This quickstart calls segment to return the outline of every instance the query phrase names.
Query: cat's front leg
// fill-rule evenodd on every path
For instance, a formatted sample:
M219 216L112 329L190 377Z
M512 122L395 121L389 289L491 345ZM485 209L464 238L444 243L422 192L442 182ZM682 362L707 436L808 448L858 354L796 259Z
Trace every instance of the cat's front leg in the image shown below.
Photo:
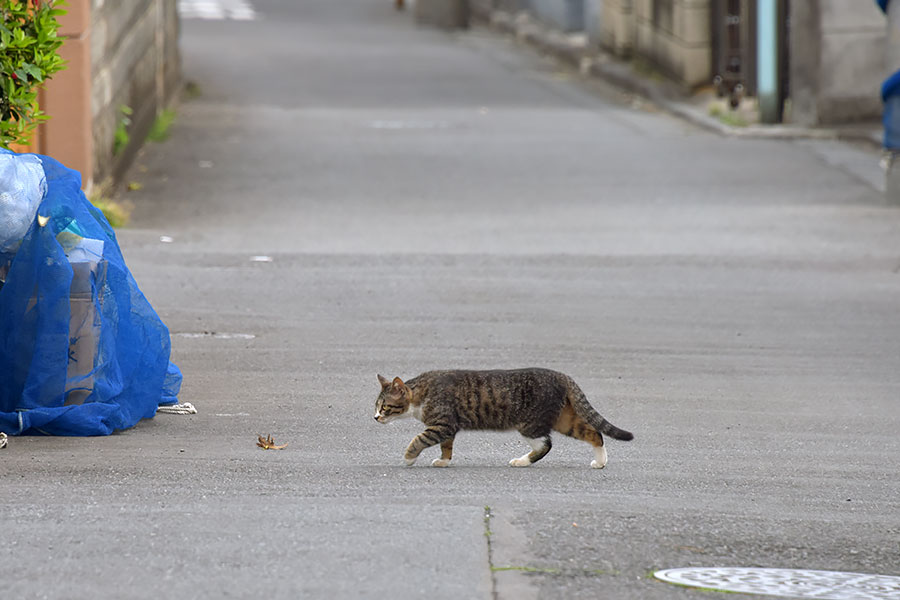
M454 438L452 437L440 443L442 453L441 457L434 460L431 463L433 467L448 467L451 461Z
M425 449L452 438L456 433L446 426L429 426L421 433L415 437L409 445L404 456L407 466L413 465L421 452Z

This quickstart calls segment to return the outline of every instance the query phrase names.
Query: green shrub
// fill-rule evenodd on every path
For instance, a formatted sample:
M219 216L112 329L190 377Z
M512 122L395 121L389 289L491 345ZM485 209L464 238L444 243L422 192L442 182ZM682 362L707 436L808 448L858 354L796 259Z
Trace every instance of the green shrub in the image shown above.
M49 118L38 108L37 95L39 86L47 79L66 65L57 52L64 41L57 37L58 17L67 12L59 7L63 2L48 0L0 0L0 146L7 148L14 143L27 145L31 133L38 123Z
M132 122L130 117L133 113L133 109L126 105L119 106L119 116L116 129L114 133L113 155L118 155L128 144L130 140L130 136L128 129Z
M147 140L153 142L161 142L168 139L171 126L174 122L176 115L175 111L171 109L165 109L157 117L150 131L147 136Z

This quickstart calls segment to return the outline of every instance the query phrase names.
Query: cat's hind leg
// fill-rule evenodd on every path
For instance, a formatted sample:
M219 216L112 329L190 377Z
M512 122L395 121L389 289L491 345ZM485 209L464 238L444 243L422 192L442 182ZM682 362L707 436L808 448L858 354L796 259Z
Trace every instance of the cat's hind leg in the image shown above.
M571 404L567 402L554 426L554 430L558 431L568 436L590 443L594 449L594 458L590 464L591 468L602 469L607 463L608 458L602 435L586 421L576 414Z
M552 446L550 434L533 438L523 435L526 441L532 448L532 452L509 461L509 465L515 467L527 467L544 457L550 450Z
M448 467L451 461L454 438L452 437L440 443L442 453L440 458L433 460L431 464L434 467Z

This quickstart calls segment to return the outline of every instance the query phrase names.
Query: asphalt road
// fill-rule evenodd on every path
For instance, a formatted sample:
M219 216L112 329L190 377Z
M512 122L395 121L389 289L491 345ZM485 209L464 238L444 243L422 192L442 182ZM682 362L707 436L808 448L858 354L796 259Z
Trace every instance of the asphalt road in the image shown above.
M110 438L13 438L0 455L0 588L8 598L582 598L659 599L704 597L650 578L654 569L695 565L791 567L900 575L900 209L888 207L870 182L877 179L877 154L830 142L741 140L716 137L579 76L501 37L478 30L456 35L417 28L387 0L252 0L260 18L250 21L183 21L184 73L200 93L182 103L169 141L148 146L129 176L144 188L124 196L135 204L133 223L118 236L135 279L173 332L173 357L186 375L181 398L198 406L197 416L162 415ZM378 373L407 378L432 368L501 368L542 365L572 374L604 417L636 434L632 443L610 441L608 467L592 471L590 447L558 436L550 455L529 470L505 465L527 449L515 434L462 433L450 469L429 468L434 449L413 468L403 467L402 450L420 428L410 420L381 426L372 420ZM255 446L257 434L270 434L287 449L265 452Z

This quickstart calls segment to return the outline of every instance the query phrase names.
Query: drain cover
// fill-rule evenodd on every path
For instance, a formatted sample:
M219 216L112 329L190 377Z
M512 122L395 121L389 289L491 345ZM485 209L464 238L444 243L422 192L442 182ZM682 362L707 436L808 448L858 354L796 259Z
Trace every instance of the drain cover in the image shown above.
M670 583L713 590L797 598L814 598L820 600L900 600L900 577L846 572L759 568L677 568L658 571L653 574L656 578Z

